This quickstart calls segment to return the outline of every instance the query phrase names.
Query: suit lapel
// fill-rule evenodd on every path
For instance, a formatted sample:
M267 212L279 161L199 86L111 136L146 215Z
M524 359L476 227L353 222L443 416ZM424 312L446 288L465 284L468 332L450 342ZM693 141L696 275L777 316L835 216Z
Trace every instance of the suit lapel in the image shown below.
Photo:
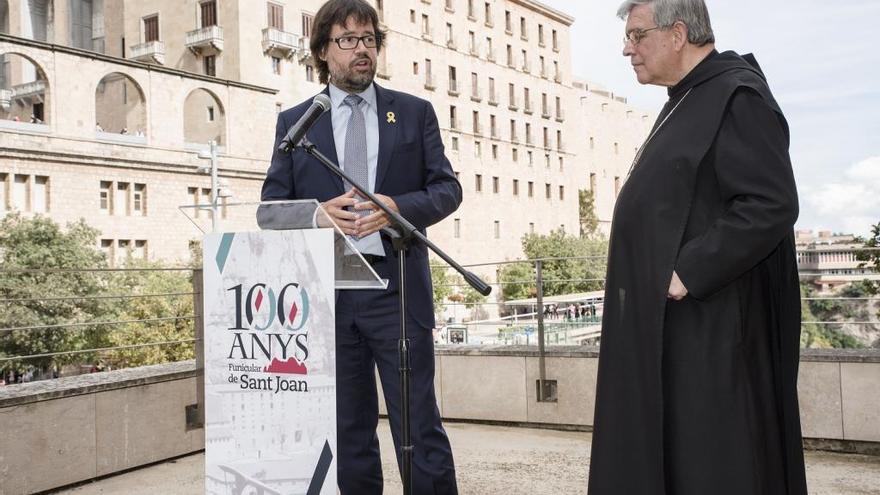
M388 172L391 157L395 148L401 116L397 109L394 99L393 94L381 88L378 84L374 84L377 98L377 110L379 133L379 149L377 163L377 172L374 191L379 192Z
M325 112L316 122L308 134L310 140L316 145L317 149L334 163L340 166L338 159L332 124L332 112L336 109L332 108L329 112ZM325 173L332 179L340 194L344 193L344 187L341 179L325 169ZM329 88L325 88L323 93L329 96Z

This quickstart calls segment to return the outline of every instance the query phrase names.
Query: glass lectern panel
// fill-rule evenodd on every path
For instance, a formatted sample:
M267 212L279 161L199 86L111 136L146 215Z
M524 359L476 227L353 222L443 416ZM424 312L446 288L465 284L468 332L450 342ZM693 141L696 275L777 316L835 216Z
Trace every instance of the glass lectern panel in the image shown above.
M202 234L249 232L263 230L295 230L329 228L334 230L334 253L337 289L387 289L387 280L381 279L353 245L349 237L345 235L326 213L316 200L288 200L263 202L193 205L179 206L180 209Z

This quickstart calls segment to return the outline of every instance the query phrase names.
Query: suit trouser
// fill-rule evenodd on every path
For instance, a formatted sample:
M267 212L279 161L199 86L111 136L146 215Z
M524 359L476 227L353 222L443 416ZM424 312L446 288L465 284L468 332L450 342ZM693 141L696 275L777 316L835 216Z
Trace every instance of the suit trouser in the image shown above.
M400 450L401 434L401 399L399 377L398 341L400 332L398 291L360 290L344 290L339 293L336 306L337 392L338 482L342 495L370 495L383 493L383 480L378 437L376 431L378 423L378 401L374 369L378 370L384 393L399 467L401 462ZM411 427L413 452L413 493L420 495L457 495L454 465L450 444L442 425L434 391L434 360L432 331L407 319L407 331L411 344ZM397 269L395 264L382 261L374 266L380 276L387 278L389 269Z

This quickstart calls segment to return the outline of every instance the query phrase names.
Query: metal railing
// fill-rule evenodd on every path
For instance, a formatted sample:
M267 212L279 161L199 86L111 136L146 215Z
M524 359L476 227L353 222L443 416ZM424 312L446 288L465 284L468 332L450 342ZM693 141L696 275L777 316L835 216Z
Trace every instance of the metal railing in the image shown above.
M82 367L125 366L125 353L146 353L149 349L176 346L199 358L202 338L201 271L188 268L96 268L92 269L28 269L0 271L0 314L5 317L0 322L0 378L8 378L11 370L23 370L41 365L44 377L48 368ZM604 298L606 253L587 256L532 259L470 264L466 268L481 274L495 290L491 300L471 292L464 281L451 277L435 284L435 290L446 295L437 307L444 323L438 330L439 342L502 345L521 344L538 346L542 384L543 380L545 346L597 344L600 338ZM807 295L801 299L805 305L815 307L818 317L804 317L803 327L818 326L833 330L848 326L869 327L880 330L880 317L872 316L880 307L880 297L869 295ZM4 279L11 277L45 278L59 276L95 277L103 292L39 295L5 290ZM65 317L53 317L53 308L98 305L118 309L130 303L145 303L170 299L179 300L191 299L191 310L183 314L156 313L125 317L125 311L104 316L74 312ZM122 292L111 289L113 277L133 277L161 272L175 273L190 277L190 284L185 290ZM148 329L169 324L189 329L171 338L142 339ZM3 346L15 338L27 340L29 335L40 336L46 343L36 346ZM109 342L101 337L113 330L132 337L113 341L106 345L86 345L92 342ZM87 333L94 338L73 344L65 337L76 332ZM816 276L810 272L801 274L802 281L813 282ZM14 314L30 315L15 323ZM433 266L433 270L445 271L447 267ZM850 310L848 305L858 306L859 310ZM549 389L541 393L552 395Z
M126 363L158 364L165 357L186 356L190 358L199 353L201 337L200 320L201 271L188 268L151 268L22 269L0 270L0 308L0 378L4 383L28 381L29 375L54 376L111 368L126 367ZM73 276L87 292L65 294L72 286L56 288L61 294L38 296L32 292L41 288L40 281L56 282ZM145 277L161 275L178 286L178 290L138 292L148 283ZM131 360L126 351L145 352L151 348L164 348L161 355L147 363L140 359ZM149 333L160 326L164 326L160 332ZM120 292L127 287L133 292Z

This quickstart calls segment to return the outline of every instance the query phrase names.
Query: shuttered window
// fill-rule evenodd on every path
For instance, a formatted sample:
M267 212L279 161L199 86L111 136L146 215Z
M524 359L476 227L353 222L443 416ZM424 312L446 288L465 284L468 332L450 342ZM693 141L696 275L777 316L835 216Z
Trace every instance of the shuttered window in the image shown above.
M216 1L205 1L200 4L201 14L201 27L203 28L217 25L217 18Z
M144 38L145 42L159 41L159 28L158 15L155 15L144 19Z
M276 29L282 31L284 30L283 23L283 6L271 3L268 3L268 27Z

